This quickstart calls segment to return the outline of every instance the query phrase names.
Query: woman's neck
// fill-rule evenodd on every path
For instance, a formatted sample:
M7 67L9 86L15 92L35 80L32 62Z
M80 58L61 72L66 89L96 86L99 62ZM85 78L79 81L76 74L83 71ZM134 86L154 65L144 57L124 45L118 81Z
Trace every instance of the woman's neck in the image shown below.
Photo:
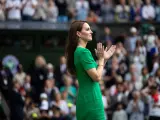
M86 48L87 42L80 40L78 44L79 47L83 47Z

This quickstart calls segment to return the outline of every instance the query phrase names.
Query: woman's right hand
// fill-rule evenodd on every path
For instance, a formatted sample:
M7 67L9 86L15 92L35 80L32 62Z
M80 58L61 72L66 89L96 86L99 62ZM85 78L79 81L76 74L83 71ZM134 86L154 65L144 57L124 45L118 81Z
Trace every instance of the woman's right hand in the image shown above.
M104 45L103 47L102 43L97 43L97 49L95 49L96 57L97 55L98 60L104 59Z

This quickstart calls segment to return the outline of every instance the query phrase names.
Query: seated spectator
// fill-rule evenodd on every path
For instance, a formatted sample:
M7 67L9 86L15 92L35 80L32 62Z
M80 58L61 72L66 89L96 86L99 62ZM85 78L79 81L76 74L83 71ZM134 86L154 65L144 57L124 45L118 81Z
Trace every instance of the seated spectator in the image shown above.
M21 86L23 86L25 77L26 77L26 73L23 71L23 67L20 63L17 67L17 72L14 77L13 80L17 80Z
M54 101L51 102L50 106L53 107L55 106L56 107L60 108L61 115L63 116L67 116L69 113L69 109L66 101L61 99L61 94L60 93L56 93L56 97Z
M40 108L41 119L44 118L48 118L49 117L48 114L49 106L47 94L43 93L41 93L40 96L40 103L39 110Z
M149 72L147 67L146 66L142 68L141 77L143 84L143 86L146 86L148 81L147 81L149 77Z
M51 101L56 99L55 98L56 93L59 93L59 89L55 86L55 80L53 79L48 79L45 81L44 88L44 93L46 93L47 94L49 105Z
M35 99L36 93L35 89L31 84L31 76L30 75L26 75L23 86L22 86L26 92L26 95L31 97L33 101L36 99L36 97Z
M28 97L26 97L25 102L25 108L24 106L25 114L25 120L32 120L40 118L40 111L37 105L35 105L37 104L33 102L32 98Z
M48 71L47 75L48 73L47 78L50 79L54 79L55 77L55 72L54 74L55 70L54 66L50 63L48 63L47 66L47 73Z
M74 102L76 95L76 89L72 84L72 78L66 75L64 75L64 87L63 85L60 89L61 94L64 90L65 91L67 92L67 102L70 103L74 103L75 101Z

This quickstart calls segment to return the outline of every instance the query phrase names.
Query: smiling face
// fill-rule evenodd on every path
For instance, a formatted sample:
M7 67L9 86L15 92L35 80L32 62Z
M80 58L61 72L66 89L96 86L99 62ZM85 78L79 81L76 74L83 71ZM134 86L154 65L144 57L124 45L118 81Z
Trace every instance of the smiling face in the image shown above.
M81 31L77 31L77 36L81 39L87 42L92 40L92 33L93 33L91 29L90 30L90 26L86 23L84 23Z

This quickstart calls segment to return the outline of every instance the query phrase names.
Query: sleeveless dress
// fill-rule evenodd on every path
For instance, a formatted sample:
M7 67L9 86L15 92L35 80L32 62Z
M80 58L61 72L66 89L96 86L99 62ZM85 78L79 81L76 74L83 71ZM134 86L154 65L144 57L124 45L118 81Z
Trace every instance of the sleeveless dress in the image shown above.
M77 93L76 104L76 114L77 120L105 120L105 115L104 108L102 100L102 96L99 83L92 80L92 78L87 74L86 70L92 69L93 68L97 68L97 64L93 58L93 57L90 51L86 48L81 47L77 47L74 53L74 64L76 69L76 73L79 85L78 94Z

